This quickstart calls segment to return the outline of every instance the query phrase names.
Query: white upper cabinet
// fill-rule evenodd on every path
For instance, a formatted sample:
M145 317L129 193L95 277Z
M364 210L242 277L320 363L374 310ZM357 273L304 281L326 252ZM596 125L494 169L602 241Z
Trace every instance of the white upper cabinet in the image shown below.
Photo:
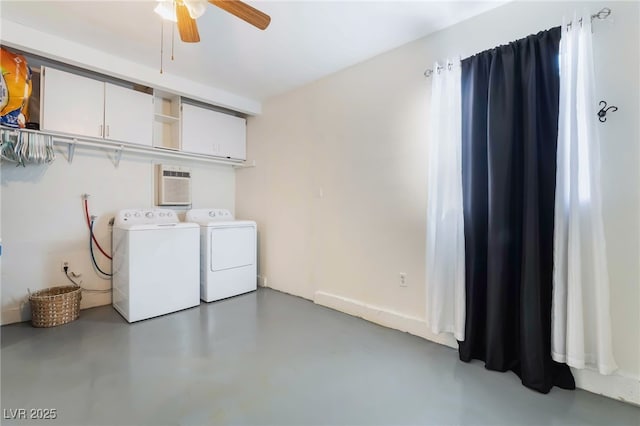
M212 118L212 122L214 138L218 145L218 155L225 158L246 160L246 119L214 111L215 116Z
M246 160L246 120L235 116L187 104L182 104L182 151L215 156L224 158Z
M182 135L181 139L182 147L182 151L207 155L217 155L213 140L212 127L210 126L213 111L188 104L182 103L182 118L181 123Z
M54 131L93 137L103 137L104 101L104 83L99 81L47 67L44 71L41 126L43 130Z
M183 103L178 95L156 91L155 104L153 95L110 83L47 67L43 69L41 88L41 130L59 132L81 137L102 138L114 141L168 149L234 160L246 160L246 119L203 107Z
M83 136L95 137L150 146L152 145L153 123L153 97L148 94L85 77L51 68L46 68L44 72L44 81L42 91L41 128L45 130L68 133Z
M105 124L104 137L108 139L143 145L152 146L153 132L153 96L149 94L136 91L108 83L105 83L104 124Z

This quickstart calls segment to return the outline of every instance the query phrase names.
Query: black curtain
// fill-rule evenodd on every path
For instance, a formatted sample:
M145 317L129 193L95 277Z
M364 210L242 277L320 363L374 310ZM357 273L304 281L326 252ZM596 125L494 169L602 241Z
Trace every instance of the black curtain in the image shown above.
M473 359L483 360L487 369L501 371L511 370L520 375L523 385L546 394L553 385L569 389L576 388L569 367L551 360L551 322L554 208L559 96L559 43L562 30L558 27L470 57L462 62L462 152L466 272L466 318L465 341L459 343L460 359L467 362Z

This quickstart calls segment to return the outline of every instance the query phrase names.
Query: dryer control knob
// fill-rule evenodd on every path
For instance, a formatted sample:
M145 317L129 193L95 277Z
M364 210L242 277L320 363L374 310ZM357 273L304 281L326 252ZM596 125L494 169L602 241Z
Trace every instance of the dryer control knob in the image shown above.
M153 217L153 213L152 212L148 212L144 215L148 218L152 218Z
M160 217L164 217L165 215L165 213L164 212L160 212L159 215Z
M210 211L209 214L210 217L215 217L216 215L215 211Z
M133 215L136 217L140 217L142 215L138 212L137 212Z
M131 216L131 214L130 213L126 213L123 215L127 218Z

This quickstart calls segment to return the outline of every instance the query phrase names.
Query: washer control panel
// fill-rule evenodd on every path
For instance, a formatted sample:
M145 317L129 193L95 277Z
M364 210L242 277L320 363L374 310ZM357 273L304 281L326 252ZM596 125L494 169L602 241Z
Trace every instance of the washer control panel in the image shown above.
M234 220L234 218L230 211L226 209L192 209L187 212L185 220L186 222L190 222L203 223L215 221L230 221Z
M127 224L129 225L158 224L167 224L178 223L179 219L175 211L168 209L125 209L127 210L122 210L117 213L114 224L119 225Z

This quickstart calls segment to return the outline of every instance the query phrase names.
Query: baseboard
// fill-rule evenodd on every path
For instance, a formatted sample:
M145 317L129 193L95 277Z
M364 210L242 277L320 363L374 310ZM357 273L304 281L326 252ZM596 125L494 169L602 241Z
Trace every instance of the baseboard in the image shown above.
M431 332L427 327L424 319L406 315L401 313L377 306L368 304L352 299L320 291L316 291L314 299L314 303L346 313L386 327L395 329L412 334L455 349L458 347L457 342L453 336L449 334L441 334L437 335Z
M3 308L1 314L1 325L8 325L14 323L25 322L31 320L31 312L29 303L28 301L22 302L18 305ZM100 306L111 305L111 295L102 293L93 293L83 292L81 306L81 310L87 309Z
M407 315L385 308L361 302L356 300L325 292L317 291L314 298L314 303L345 313L349 314L386 327L406 332L449 347L457 349L457 343L454 337L449 334L436 335L430 332L424 319ZM640 405L640 379L626 372L620 371L608 376L604 376L593 370L578 370L572 369L576 382L577 387L584 390L636 405Z
M282 288L278 286L274 286L271 281L267 282L267 278L263 276L263 283L260 287L271 289L275 291L309 301L314 302L314 294L312 293L308 296L304 295L297 291L291 291L286 288Z
M14 306L15 307L6 308L2 310L1 317L1 324L4 325L26 321L23 317L29 316L30 319L30 314L31 313L27 314L26 307Z
M586 369L578 370L571 368L576 382L576 386L587 391L605 396L635 405L640 406L640 378L630 373L619 370L608 376L599 374L597 371Z
M260 276L262 275L257 275L257 286L260 287L267 287L267 281L266 277Z

